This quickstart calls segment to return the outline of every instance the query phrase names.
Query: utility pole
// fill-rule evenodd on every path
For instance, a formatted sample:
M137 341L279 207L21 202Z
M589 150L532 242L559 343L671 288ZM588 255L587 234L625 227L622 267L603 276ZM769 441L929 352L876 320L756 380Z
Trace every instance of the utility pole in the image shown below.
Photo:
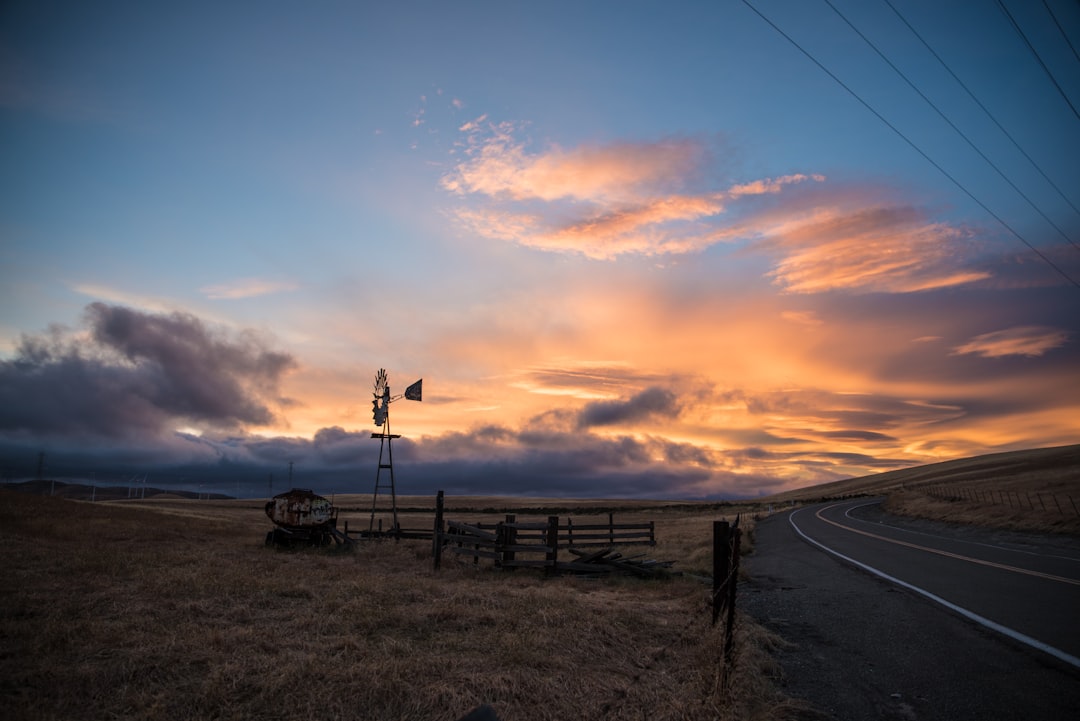
M45 480L44 476L45 464L45 452L41 451L38 455L37 474L37 480L41 481ZM55 478L51 480L50 487L50 491L49 495L51 496L55 494Z

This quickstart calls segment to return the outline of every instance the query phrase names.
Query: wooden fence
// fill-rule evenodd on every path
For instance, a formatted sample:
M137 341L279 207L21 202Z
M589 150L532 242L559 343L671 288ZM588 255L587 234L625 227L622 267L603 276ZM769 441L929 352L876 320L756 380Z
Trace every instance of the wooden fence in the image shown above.
M963 500L982 504L1006 506L1017 509L1025 509L1047 513L1056 513L1063 516L1080 515L1080 507L1071 495L1061 495L1045 492L1033 492L1010 490L994 490L952 486L945 484L929 484L916 487L928 495L939 499L956 501Z
M655 545L655 523L651 521L639 523L616 523L613 514L608 514L608 523L590 523L550 516L544 521L517 521L515 514L507 514L503 521L495 523L467 523L443 518L443 495L440 491L436 501L436 514L433 537L434 568L439 569L443 553L471 557L475 565L482 559L491 560L496 568L540 568L551 574L563 571L596 571L596 565L590 565L592 555L579 549L602 546L606 549L616 545L639 544Z

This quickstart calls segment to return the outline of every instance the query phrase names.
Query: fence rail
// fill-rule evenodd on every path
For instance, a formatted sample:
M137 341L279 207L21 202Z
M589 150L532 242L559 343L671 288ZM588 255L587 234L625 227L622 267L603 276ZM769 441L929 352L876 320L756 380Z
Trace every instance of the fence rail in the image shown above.
M434 569L440 568L443 552L472 558L475 565L482 559L491 560L498 568L540 568L552 574L562 570L579 570L581 553L570 560L558 560L561 549L572 552L583 547L640 544L655 545L655 525L653 521L637 523L615 523L613 514L608 514L608 523L576 523L569 518L562 521L556 516L549 516L546 521L517 521L515 514L507 514L503 521L468 523L443 518L443 495L440 490L436 500L436 515L433 534Z

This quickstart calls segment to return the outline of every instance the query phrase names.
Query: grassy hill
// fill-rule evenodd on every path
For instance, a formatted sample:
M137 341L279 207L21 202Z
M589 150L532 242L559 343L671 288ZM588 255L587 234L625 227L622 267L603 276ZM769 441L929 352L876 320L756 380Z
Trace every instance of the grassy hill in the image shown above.
M225 499L231 497L224 494L216 493L173 490L168 491L152 487L147 488L137 487L104 485L96 486L45 479L7 483L2 486L11 490L39 495L51 495L74 500L95 501L111 501L141 498L152 498Z
M1080 449L1077 445L1007 452L949 461L828 483L777 494L766 499L775 503L816 501L855 496L888 495L886 507L893 512L950 521L1024 530L1080 534Z

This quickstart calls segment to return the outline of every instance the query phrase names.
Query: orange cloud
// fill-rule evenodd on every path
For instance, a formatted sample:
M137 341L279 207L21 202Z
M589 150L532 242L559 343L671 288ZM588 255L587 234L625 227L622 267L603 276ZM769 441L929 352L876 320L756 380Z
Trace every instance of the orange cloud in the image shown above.
M471 203L454 212L461 225L482 237L507 240L529 247L558 252L574 252L596 259L611 259L628 253L649 256L693 252L739 235L721 223L726 201L764 194L777 194L786 186L811 180L823 182L824 176L796 174L758 180L717 191L685 192L699 181L712 158L707 144L699 139L673 138L651 143L617 143L605 146L584 146L570 150L555 147L541 153L531 153L514 137L518 129L511 124L485 125L483 116L458 128L466 135L465 159L441 180L443 188Z
M708 472L702 488L722 489L737 479L771 478L790 486L1026 444L1034 438L1065 442L1076 434L1075 404L1068 391L1068 367L1025 380L977 370L998 365L969 356L949 356L950 345L928 342L953 325L942 318L882 318L869 306L863 314L842 298L780 295L765 288L729 290L726 282L689 285L667 273L643 274L614 265L604 274L557 264L558 291L546 282L475 302L466 313L435 311L416 322L407 353L420 367L390 367L394 389L425 375L425 402L394 405L394 427L431 453L473 436L473 452L533 455L544 444L569 452L578 445L632 449L651 459L653 453L696 453ZM370 424L370 379L356 377L354 357L351 367L333 380L313 378L308 367L282 381L289 396L304 397L310 406L289 411L294 431L331 425L366 430ZM324 386L319 397L300 391L302 382ZM369 356L393 357L389 347L367 351ZM930 302L914 297L901 300L921 308ZM368 319L357 338L373 336Z
M803 182L809 179L819 182L824 182L826 178L820 174L814 174L809 176L802 174L785 175L775 179L764 179L733 186L727 192L730 197L738 197L747 195L775 194L780 192L786 185Z
M705 148L700 142L688 139L671 139L655 143L620 143L607 146L584 146L570 151L554 148L543 154L529 154L522 143L515 142L512 126L499 126L492 137L469 149L469 159L457 166L442 182L444 188L458 194L480 194L496 198L551 201L568 199L604 202L633 200L648 197L660 187L677 188L699 170L705 158ZM464 125L461 130L477 130L478 122Z
M910 293L967 284L990 277L990 272L966 267L969 230L931 221L919 209L864 197L866 192L834 188L792 201L771 201L764 211L754 197L777 196L793 185L825 182L824 175L799 173L754 180L706 192L687 192L702 182L712 158L707 144L698 138L674 138L651 143L622 143L532 152L516 138L519 129L511 124L485 124L482 117L460 127L466 137L466 158L441 180L444 188L468 202L453 212L462 225L475 234L548 251L579 253L592 259L611 259L628 254L650 256L685 254L737 239L758 239L757 247L778 257L767 277L790 294L832 291Z
M952 355L973 354L988 358L995 358L1016 355L1031 357L1041 356L1050 350L1063 346L1068 341L1068 333L1053 328L1034 326L1022 326L999 331L978 335L967 343L954 348Z
M991 277L988 272L963 269L963 241L969 237L968 231L945 224L928 222L918 210L908 207L876 207L847 210L836 207L819 207L806 217L785 218L771 228L762 228L761 232L767 239L766 245L783 256L768 275L788 292L809 293L837 290L904 293L954 286Z

